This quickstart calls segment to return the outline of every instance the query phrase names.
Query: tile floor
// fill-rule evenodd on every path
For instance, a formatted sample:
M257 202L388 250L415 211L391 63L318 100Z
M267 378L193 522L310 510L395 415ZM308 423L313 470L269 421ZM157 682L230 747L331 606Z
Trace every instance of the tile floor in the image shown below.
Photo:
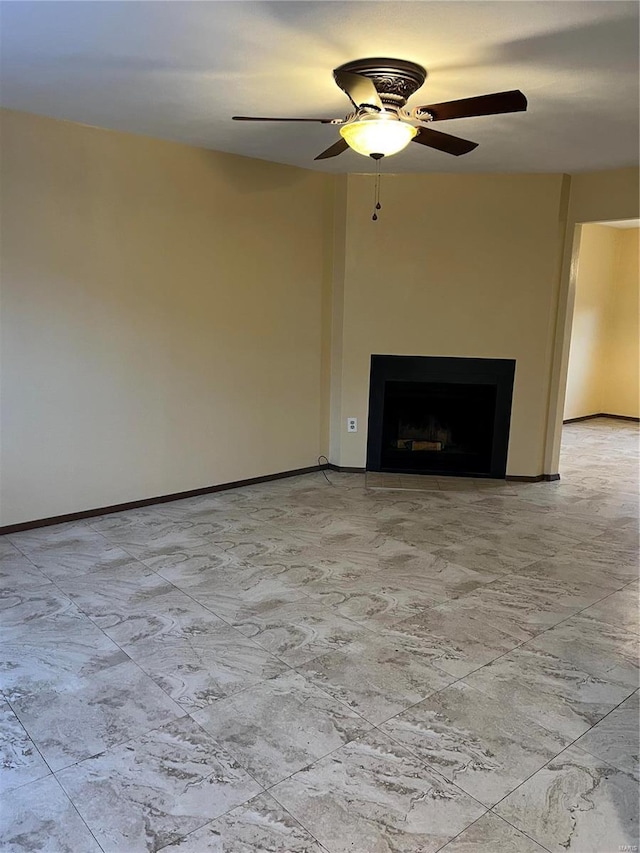
M595 419L565 428L561 483L530 484L371 475L309 475L0 538L2 596L0 742L2 749L1 849L7 852L167 851L171 853L436 853L618 853L638 846L638 432L635 424Z

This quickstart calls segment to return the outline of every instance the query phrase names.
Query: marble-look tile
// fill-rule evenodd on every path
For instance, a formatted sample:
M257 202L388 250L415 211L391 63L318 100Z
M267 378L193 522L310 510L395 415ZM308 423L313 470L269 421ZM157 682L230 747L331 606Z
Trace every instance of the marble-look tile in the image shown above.
M299 666L326 652L341 648L354 639L368 632L366 628L343 617L319 603L306 599L287 604L264 612L257 613L243 621L234 620L235 627L245 636L250 637L267 650L278 657L290 666Z
M237 808L163 849L170 853L252 853L320 853L324 851L308 832L268 794L264 794Z
M333 551L328 549L324 551L314 548L301 555L285 560L280 557L261 561L261 566L276 577L279 582L290 588L308 592L317 584L328 583L356 583L369 581L380 569L382 558L374 553L365 554ZM383 580L383 573L379 573L378 581Z
M55 581L61 577L82 575L95 570L124 568L136 562L133 557L123 549L112 544L99 533L91 529L88 525L72 524L64 524L19 533L20 545L31 561L45 576Z
M496 815L489 811L441 849L441 853L546 853L545 849Z
M363 582L371 578L373 573L359 562L357 557L349 555L345 552L338 553L322 552L318 549L310 549L305 555L291 559L266 559L261 562L261 566L255 569L261 576L270 578L291 592L296 591L299 596L310 593L316 586L324 584L355 584Z
M14 558L20 556L20 552L16 546L12 543L6 535L0 535L0 562L6 558Z
M90 676L127 660L127 655L84 615L72 603L64 610L35 620L25 625L6 626L3 630L0 664L0 686L9 702L14 698L48 683L52 685L62 684L71 676Z
M95 674L90 678L70 678L53 686L37 684L31 691L24 690L12 699L14 711L51 768L55 771L183 715L184 711L132 662L129 661Z
M208 544L203 546L168 549L163 553L145 561L150 568L178 588L187 590L204 582L211 578L216 579L219 572L223 571L231 575L239 568L243 568L244 564L214 546Z
M308 597L300 589L291 589L270 577L256 578L256 583L246 590L232 584L219 585L208 582L197 588L190 589L189 594L214 614L229 624L239 627L255 618L259 619L284 605L304 600Z
M212 625L206 631L192 635L165 635L133 643L125 647L127 653L161 687L182 707L188 710L200 708L222 697L227 696L267 679L277 676L288 669L284 663L257 644L227 625Z
M492 806L567 746L569 739L554 735L531 720L514 712L502 714L500 702L459 681L383 723L381 729L442 775L487 806Z
M102 628L106 634L121 646L153 639L160 640L166 636L180 636L187 637L205 633L212 627L225 625L223 620L195 601L188 595L170 586L166 587L169 591L163 592L165 586L160 586L149 595L144 590L139 594L133 593L129 602L119 599L122 590L116 589L106 594L79 603Z
M499 528L498 530L486 533L487 538L499 546L503 544L519 549L523 553L529 552L539 559L549 558L558 553L563 553L575 547L583 541L583 537L570 530L566 530L556 525L555 520L549 525L545 518L541 519L526 513L520 521L516 520L505 529Z
M499 573L479 571L450 562L424 551L416 553L416 548L411 555L394 560L386 561L383 567L385 582L393 586L412 588L440 602L466 595L479 588L494 581L499 577Z
M495 493L503 495L510 495L517 496L516 484L505 479L489 478L473 478L474 485L477 490L488 493Z
M105 852L114 851L132 853L158 850L258 794L262 788L200 727L187 716L60 772L58 779Z
M343 581L310 583L307 588L308 595L313 599L334 610L341 615L374 631L386 626L390 626L411 616L416 615L433 606L435 602L428 595L407 587L392 587L371 577L356 581Z
M82 611L87 614L100 628L107 627L119 621L118 617L121 612L144 602L151 597L175 590L171 584L140 562L132 562L128 565L112 569L99 569L83 575L63 577L56 580L57 586L67 594Z
M400 635L384 632L369 635L351 643L343 649L319 657L299 668L299 672L337 700L347 704L371 723L377 724L450 684L454 678L431 664L427 656L417 649L413 641L408 641Z
M100 534L109 541L142 546L149 543L161 541L167 535L177 541L185 534L185 540L194 538L194 531L207 530L206 525L200 525L198 521L193 521L183 518L173 518L167 514L166 505L162 507L153 505L147 507L107 514L100 517L88 519L87 524L91 530Z
M46 583L42 585L22 587L10 593L6 592L0 593L0 638L9 637L16 634L15 628L20 632L27 628L31 623L45 617L63 614L73 608L70 598L64 594L52 583Z
M572 550L573 556L587 569L592 570L599 569L625 583L631 582L637 579L639 570L638 561L638 538L634 531L630 536L627 528L616 527L605 530L595 537L583 542Z
M481 571L498 574L507 574L534 562L539 558L538 554L534 553L519 543L507 542L503 539L498 541L485 537L471 538L462 543L443 548L435 551L435 555L452 563Z
M504 706L531 718L550 731L564 737L577 738L631 694L631 687L592 676L569 663L549 654L521 647L466 677L465 682L501 702Z
M338 702L293 671L250 688L192 713L193 718L215 737L216 742L224 746L256 780L267 787L283 779L370 729L369 724L343 704Z
M50 553L56 550L63 551L81 549L99 550L107 544L104 538L87 524L80 521L75 521L53 525L39 527L7 535L8 540L24 554L36 554L40 552L46 552Z
M213 542L217 548L234 561L249 562L255 565L262 565L264 560L295 559L301 556L312 547L317 547L319 539L308 533L284 531L272 525L265 524L261 528L257 527L245 532L233 530L229 530L224 538L216 538Z
M517 646L519 640L495 627L489 622L473 618L466 612L462 612L450 604L444 604L425 610L420 614L393 625L393 632L401 635L409 643L413 642L416 649L429 658L431 663L451 675L459 678L482 666Z
M634 850L638 843L638 783L633 778L576 747L570 747L533 776L496 807L497 813L532 837L552 853L564 853L568 850L584 853L602 853L606 851Z
M155 559L171 552L175 549L202 547L207 544L205 537L215 531L215 525L199 522L179 521L152 509L144 511L133 511L138 514L121 513L110 515L91 521L91 527L102 535L106 540L124 550L137 559L147 563L151 568Z
M0 828L0 846L4 853L25 853L35 851L42 853L102 853L99 845L54 777L51 776L28 784L4 794L2 802L2 824Z
M576 584L589 584L609 592L613 592L621 588L632 579L628 571L616 571L613 563L606 559L595 561L585 561L584 557L574 548L567 552L560 552L551 557L542 559L537 562L528 565L517 571L520 575L541 580L553 579L565 582L572 582Z
M50 579L34 566L32 562L7 542L4 555L0 557L0 594L6 597L26 589L52 584Z
M638 700L637 691L576 741L576 746L640 780L640 734Z
M7 703L0 702L0 791L3 795L9 790L49 775L50 770L10 707Z
M455 524L445 523L446 515L435 517L431 514L428 519L402 518L385 523L382 528L387 534L406 544L419 548L424 551L432 552L439 549L464 542L478 535L478 531L470 527Z
M478 491L477 481L475 478L465 477L446 476L437 478L437 481L441 490L448 491L465 491L469 490L474 491Z
M598 623L607 623L640 634L640 596L638 591L637 584L632 584L605 598L580 613L581 617L594 623L594 630L600 630Z
M477 778L479 800L509 784L545 752L546 737L562 742L579 735L586 752L631 776L637 752L638 691L626 698L635 685L628 632L638 635L637 429L635 425L599 420L565 427L560 483L494 483L446 480L426 490L423 478L398 475L393 489L365 487L365 476L330 472L331 485L318 473L0 537L0 575L3 690L27 723L64 755L75 733L78 756L96 751L145 729L150 690L142 688L138 706L117 676L133 666L97 623L145 667L163 701L171 702L157 684L179 699L173 714L211 715L237 704L237 720L228 712L223 723L266 775L304 760L328 764L348 746L319 759L320 748L335 736L335 708L360 712L376 725L401 712L404 739L438 743L427 758L474 793ZM223 851L323 849L286 812L240 806L232 817L201 815L184 844ZM319 641L322 654L299 668L308 678L304 690L285 664L220 620L241 625L268 625L271 613L286 608L281 637L285 645ZM452 851L528 853L536 843L489 815L437 842ZM450 681L499 654L504 642L527 645L464 677L479 690L473 715L468 701L442 708L449 695L465 695L472 689ZM26 841L37 849L65 849L56 825L44 834L37 827ZM13 719L8 761L22 760L25 733ZM379 849L417 849L399 829L400 846L388 831ZM358 633L336 649L321 642L343 643L335 622L351 623ZM426 732L411 717L417 702L431 709ZM358 781L343 800L363 801ZM268 678L292 687L274 696ZM92 848L76 838L70 821L73 851ZM128 806L119 804L117 825L128 819ZM28 761L6 773L30 772ZM308 607L324 616L313 626ZM493 559L492 571L473 567ZM28 780L10 794L33 788Z
M538 650L558 657L595 676L628 685L633 689L639 686L639 636L609 623L600 623L596 626L592 620L586 619L580 614L565 621L536 637L526 644L526 648Z
M316 538L315 546L338 554L345 553L352 556L356 556L358 560L377 561L380 566L384 566L387 561L400 560L413 554L414 550L412 546L408 546L404 543L390 538L380 533L376 527L370 530L359 529L351 531L329 533L323 532L321 536Z
M484 812L484 807L434 772L429 770L402 747L376 730L348 744L272 788L271 794L332 853L352 853L356 851L393 851L397 853L434 853Z
M605 596L607 592L597 587L551 579L526 578L520 574L501 578L491 584L470 592L452 605L473 617L489 623L505 633L511 634L520 641L526 641L542 631L571 616Z

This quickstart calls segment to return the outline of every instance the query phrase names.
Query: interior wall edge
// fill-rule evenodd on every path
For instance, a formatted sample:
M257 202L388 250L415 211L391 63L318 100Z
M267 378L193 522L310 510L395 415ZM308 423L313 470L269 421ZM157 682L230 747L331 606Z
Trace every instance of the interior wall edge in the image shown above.
M300 476L322 471L332 466L325 464L318 465L230 482L201 488L193 489L166 495L162 495L101 507L62 514L57 516L32 520L5 525L0 527L0 536L45 526L49 526L135 509L151 506L234 489L291 477Z

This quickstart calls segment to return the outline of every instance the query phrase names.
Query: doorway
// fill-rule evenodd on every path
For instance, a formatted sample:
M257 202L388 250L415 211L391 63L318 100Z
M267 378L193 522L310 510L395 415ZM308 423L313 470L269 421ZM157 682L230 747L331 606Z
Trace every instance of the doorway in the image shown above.
M584 223L580 226L578 255L573 274L573 306L563 418L563 425L605 417L620 421L640 420L640 403L639 394L640 338L638 304L640 288L638 267L640 230L638 219L625 221Z

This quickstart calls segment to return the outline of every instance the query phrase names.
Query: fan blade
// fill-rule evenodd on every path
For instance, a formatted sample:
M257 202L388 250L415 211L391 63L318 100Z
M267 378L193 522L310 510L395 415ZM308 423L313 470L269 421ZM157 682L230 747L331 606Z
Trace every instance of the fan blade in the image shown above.
M356 73L337 70L333 70L334 78L337 84L347 95L356 109L366 105L374 107L381 111L384 109L381 99L372 81L368 78L362 75Z
M339 138L334 144L315 157L314 160L322 160L337 156L345 151L349 147L347 143L343 138Z
M418 129L418 132L412 141L456 156L459 156L474 150L479 144L461 138L433 130L429 128L422 127Z
M416 107L413 114L419 114L427 111L432 117L436 121L468 117L481 116L523 111L527 109L527 99L521 91L517 90L490 94L431 105Z
M239 121L273 122L312 122L328 124L337 124L342 123L342 119L326 119L304 118L263 117L237 116L232 116L232 120Z

